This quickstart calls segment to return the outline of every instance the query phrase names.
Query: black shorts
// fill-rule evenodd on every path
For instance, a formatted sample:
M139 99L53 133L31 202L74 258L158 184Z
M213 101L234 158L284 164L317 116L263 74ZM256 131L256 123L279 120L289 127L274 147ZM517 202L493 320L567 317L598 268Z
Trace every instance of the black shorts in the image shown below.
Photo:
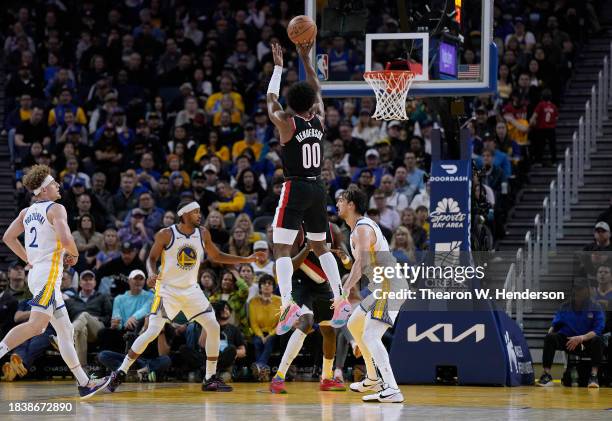
M283 228L291 230L299 230L303 223L307 233L325 233L328 224L327 209L327 195L323 181L293 178L284 182L273 222L273 227Z
M296 304L301 307L305 305L313 314L315 323L320 323L324 321L330 321L333 317L333 310L331 306L333 303L333 294L328 282L320 284L312 280L307 276L303 274L297 274L293 276L292 287L292 296Z

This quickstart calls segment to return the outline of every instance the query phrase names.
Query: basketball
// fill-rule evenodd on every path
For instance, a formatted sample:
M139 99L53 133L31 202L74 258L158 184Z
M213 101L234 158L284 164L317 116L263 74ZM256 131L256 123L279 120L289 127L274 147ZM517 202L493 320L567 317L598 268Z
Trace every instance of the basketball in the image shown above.
M289 23L287 29L288 36L294 44L310 43L314 41L317 33L317 27L314 21L308 16L304 15L300 15L293 18Z

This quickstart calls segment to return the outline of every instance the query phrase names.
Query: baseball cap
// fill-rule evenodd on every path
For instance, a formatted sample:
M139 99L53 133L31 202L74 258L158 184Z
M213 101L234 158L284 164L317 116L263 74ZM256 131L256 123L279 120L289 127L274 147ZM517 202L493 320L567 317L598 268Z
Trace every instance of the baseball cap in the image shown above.
M255 126L251 123L249 122L245 124L244 128L245 130L249 130L254 129Z
M110 101L114 101L118 100L118 97L116 93L115 93L112 92L105 95L104 100L106 102Z
M254 115L262 115L267 113L261 108L257 108L255 111Z
M82 272L81 273L79 277L81 279L82 279L86 276L93 276L91 277L95 278L95 275L93 271L89 270L86 270Z
M11 262L8 267L10 269L12 269L19 266L19 267L23 268L26 266L19 260L15 260Z
M134 249L135 249L135 244L132 243L128 241L122 243L122 251L130 251Z
M610 232L610 229L609 224L603 221L599 221L601 222L597 222L594 228L594 230L602 229L603 230L607 232Z
M205 164L203 171L205 173L210 171L215 173L216 175L217 173L217 169L214 164L210 164L210 163L206 165Z
M491 132L485 132L483 135L483 140L494 140L495 138Z
M370 156L374 156L379 157L379 154L377 150L375 149L368 149L365 155L366 157L366 158Z
M269 250L269 247L267 242L263 240L259 240L254 243L253 250Z
M397 127L401 127L401 123L399 121L395 120L392 120L387 126L388 128Z
M41 153L40 155L43 157L51 157L51 153L46 149L44 149Z
M134 208L131 213L132 217L133 216L139 215L146 216L146 214L142 209L138 208Z
M189 82L184 82L180 87L180 89L181 91L185 89L193 90L192 84Z
M68 134L79 134L81 133L81 129L79 127L73 126L68 129Z
M202 173L204 172L196 171L192 174L192 180L198 180L205 179L205 175Z
M391 141L387 138L379 140L375 144L375 146L390 145L391 145Z
M138 276L140 276L144 278L146 278L146 277L143 271L138 269L136 269L131 271L128 277L130 279L132 279Z

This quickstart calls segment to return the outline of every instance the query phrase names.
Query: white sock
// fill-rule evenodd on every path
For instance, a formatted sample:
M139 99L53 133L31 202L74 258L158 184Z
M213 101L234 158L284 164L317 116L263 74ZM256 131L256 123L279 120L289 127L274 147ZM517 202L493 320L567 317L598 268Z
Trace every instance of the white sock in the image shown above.
M365 339L368 344L371 354L385 384L391 388L398 389L398 387L391 367L388 353L382 342L382 337L389 326L377 320L369 319L366 323L366 328Z
M333 254L330 251L319 256L319 260L329 282L335 299L339 298L342 291L341 280L338 268L338 266Z
M0 341L0 359L6 355L9 351L9 349L7 345L6 345L3 340L1 343Z
M298 354L303 345L304 340L307 335L299 329L295 329L290 338L288 342L280 364L278 368L277 375L284 379L287 371L289 367Z
M323 360L322 369L322 379L332 379L333 377L333 363L334 359L326 359L324 356Z
M211 378L212 376L216 374L217 368L217 364L218 360L207 360L206 363L206 368L205 379L207 380Z
M118 371L122 371L125 373L127 373L132 364L134 363L136 359L132 359L127 355L126 355L122 363L118 369Z
M89 378L83 369L80 365L73 367L69 367L71 371L75 377L80 387L81 386L85 386L89 383L90 379Z
M281 296L282 304L283 306L287 306L291 302L293 266L292 262L290 257L281 257L276 260L276 273Z

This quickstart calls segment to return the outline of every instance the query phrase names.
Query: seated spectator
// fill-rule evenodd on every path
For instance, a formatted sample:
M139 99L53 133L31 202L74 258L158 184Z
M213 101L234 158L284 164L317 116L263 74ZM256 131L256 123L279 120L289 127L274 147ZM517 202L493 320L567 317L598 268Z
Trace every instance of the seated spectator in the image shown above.
M425 172L417 167L417 161L416 156L414 152L409 151L404 154L403 164L406 171L406 179L409 185L413 187L415 192L419 191L425 187L425 182L424 178Z
M32 112L32 98L30 94L24 93L19 98L19 106L11 111L8 115L5 121L5 130L8 132L15 129L22 123L30 119Z
M18 346L11 351L7 361L2 366L3 381L13 381L17 378L23 377L27 375L29 370L39 358L43 356L46 350L50 349L56 333L51 324L49 323L45 330L40 334L29 339ZM15 324L25 323L30 319L31 307L29 300L23 300L18 305L13 320Z
M212 94L207 100L205 110L208 114L213 114L221 110L221 102L225 94L230 96L234 101L234 105L242 114L245 110L244 102L241 95L237 92L233 91L233 83L231 77L222 77L219 83L220 91Z
M251 262L251 266L253 270L257 276L261 276L262 274L266 274L274 276L274 261L270 257L270 251L267 242L263 240L259 240L254 243L253 248L253 253L259 251L264 253L263 257L258 254L256 262Z
M67 110L71 111L75 118L76 123L85 126L87 122L86 116L84 110L80 107L72 103L72 93L71 89L67 87L63 87L59 93L57 105L49 111L48 118L48 125L51 127L58 125L64 125L65 123L64 116Z
M104 264L120 256L120 249L121 243L119 240L116 229L111 227L105 230L103 234L103 241L100 247L98 252L95 257L96 261L95 268L98 269Z
M136 190L136 179L129 173L123 173L121 176L121 183L119 189L112 199L112 208L114 211L114 215L116 218L116 228L122 228L125 216L129 210L137 206L139 193Z
M597 270L597 285L594 290L593 300L601 306L604 311L612 312L612 270L610 266L606 265L601 265Z
M35 142L39 142L45 147L51 146L51 133L46 123L43 119L44 113L43 109L36 105L35 105L32 110L30 118L17 126L14 139L14 156L18 163L27 154L30 145Z
M82 366L87 366L88 343L96 343L98 338L98 332L109 324L113 308L111 297L96 291L96 281L95 274L89 270L85 270L80 274L79 293L74 297L66 301L66 307L69 315L74 327L74 334L75 346L79 360Z
M358 188L364 192L367 196L369 201L377 187L374 184L374 176L372 170L365 168L367 169L363 169L359 172L359 176L356 183Z
M255 127L252 122L247 122L244 127L245 132L243 141L242 139L234 143L232 147L232 158L234 161L243 154L246 149L251 149L254 155L256 160L259 160L263 148L263 144L259 142L258 138L256 136Z
M612 264L612 245L610 241L610 226L605 222L597 222L594 228L594 242L583 247L581 267L588 279L592 281L595 277L596 271L599 266L603 264Z
M516 141L509 136L506 123L502 121L498 121L495 127L495 140L497 143L499 150L507 154L513 166L518 169L517 167L522 159L521 147Z
M391 142L387 139L382 139L375 143L374 147L379 153L380 166L384 168L388 171L392 168L393 165L396 160L395 151L393 147L392 149Z
M255 243L256 241L264 239L262 233L254 231L253 223L249 217L246 213L240 213L236 218L234 222L234 226L243 229L247 234L247 239L249 243Z
M119 139L113 123L109 122L102 128L102 134L94 145L94 159L96 166L96 170L104 173L107 177L109 187L112 191L117 186L120 172L122 168L124 154L123 156L124 149Z
M430 230L429 217L429 211L427 207L423 205L420 206L415 209L416 213L416 223L425 230L425 231L428 237L429 235Z
M125 352L126 344L124 338L125 332L131 332L135 333L139 332L144 322L144 318L148 315L153 301L154 295L151 291L144 290L145 282L145 276L143 271L137 269L130 272L128 278L129 290L122 294L115 297L113 304L112 315L109 328L102 328L98 333L100 348L121 353Z
M509 136L522 146L528 143L527 137L529 132L529 123L527 119L528 114L526 105L523 101L519 90L515 90L511 95L511 101L504 107L502 112L504 118L507 123Z
M69 299L74 298L77 294L75 287L78 283L78 280L74 282L74 278L78 278L76 271L72 268L68 268L63 271L62 276L60 287L62 295L65 301Z
M603 342L601 338L605 322L604 314L599 305L589 298L590 290L587 282L578 281L574 286L571 299L563 304L554 316L552 324L544 341L543 360L543 373L539 379L538 386L553 386L553 379L550 373L556 350L566 350L570 353L589 356L591 360L591 372L588 382L588 388L599 388L598 371L603 356Z
M410 151L414 153L416 160L416 164L418 168L426 172L429 172L431 167L431 155L425 152L425 142L421 137L417 136L413 136L410 140Z
M177 209L180 200L179 196L176 192L172 191L170 185L170 180L167 176L163 175L159 178L157 186L157 191L153 194L154 201L160 208L165 209Z
M484 149L482 155L482 183L490 187L493 191L495 195L495 202L500 203L500 197L503 193L503 189L502 185L508 181L502 169L494 164L493 152L488 149Z
M417 191L417 185L411 185L408 179L408 173L405 167L402 165L396 168L394 176L394 182L395 188L397 192L404 195L409 203L412 201L414 196Z
M207 142L199 145L195 153L194 158L194 162L198 163L204 156L213 154L219 157L222 162L226 163L231 161L230 150L227 146L220 143L219 133L214 129L209 132Z
M238 268L238 275L246 282L249 287L249 294L247 300L247 306L250 300L259 294L259 287L257 282L257 278L254 270L251 264L241 264Z
M196 97L190 96L185 99L184 103L184 107L177 115L175 122L175 126L183 126L187 124L192 124L195 119L198 112L204 112L199 106Z
M415 253L415 246L410 231L406 227L399 225L394 232L389 246L392 253L399 263L415 264L416 260Z
M357 124L354 127L352 131L352 137L361 139L366 142L367 146L373 146L380 138L380 127L376 123L376 121L371 118L371 114L370 110L364 108L359 112L359 116Z
M140 245L134 243L126 242L121 245L121 253L119 257L114 258L101 266L96 273L97 277L100 281L99 292L110 294L114 296L124 293L128 289L125 282L128 274L136 270L144 271L146 267L138 255Z
M221 99L220 105L220 109L214 113L213 118L213 126L219 126L221 123L221 115L224 111L230 114L231 123L240 124L242 120L242 114L240 110L235 106L233 98L229 94L225 94Z
M256 174L253 170L247 168L247 169L240 171L236 180L236 189L244 194L246 201L245 208L250 215L254 215L259 204L265 196L265 190L262 186Z
M249 306L249 319L251 330L253 333L253 343L255 350L255 361L251 367L254 376L258 381L263 382L269 381L270 369L268 365L269 358L277 339L275 332L277 321L275 314L276 309L282 304L279 296L273 294L275 284L273 276L269 275L264 275L259 278L259 294L250 301Z
M78 161L75 157L71 157L66 160L66 167L59 175L60 179L62 179L63 188L66 190L70 189L75 182L81 182L87 189L91 189L91 181L89 175L83 172L79 172L79 165Z
M211 236L212 241L219 247L224 247L227 243L230 237L229 233L225 226L225 221L222 214L219 212L214 210L210 211L204 223L204 227L208 230Z
M380 165L380 155L376 149L368 149L365 156L366 160L366 165L367 166L356 172L352 178L352 181L355 182L360 178L362 172L366 170L370 171L374 177L373 186L378 187L380 184L382 177L385 173L385 168Z
M217 185L217 193L220 201L212 203L211 208L218 211L224 215L231 213L238 213L243 211L246 201L245 197L243 193L233 188L228 182L220 181Z
M367 212L367 216L378 224L380 229L381 229L381 232L387 241L388 242L390 242L392 237L393 232L388 228L380 222L380 212L378 208L370 208Z
M246 356L246 344L241 330L230 322L232 316L232 310L229 304L225 301L217 301L213 306L217 320L220 326L221 343L217 366L217 372L222 379L226 382L231 381L232 377L231 373L234 365L237 360L243 360ZM206 360L205 350L206 332L202 330L199 324L193 322L188 325L186 335L186 339L188 348L199 351L199 352L192 366L197 367L202 367L202 363Z
M164 176L169 177L172 185L172 179L179 175L181 176L182 180L182 188L186 189L190 188L191 183L189 174L185 170L181 169L181 161L179 156L175 154L169 154L167 157L168 170L163 173Z
M228 322L240 329L247 338L250 334L246 314L246 303L249 291L249 287L245 281L233 270L224 270L221 276L220 290L210 297L210 302L214 303L222 301L227 303L232 311Z
M395 230L400 224L400 215L395 208L386 205L386 197L384 193L381 189L377 189L374 193L371 200L374 204L374 208L378 209L380 224L382 225L391 231Z
M162 219L162 225L160 229L165 228L167 228L177 223L177 215L172 211L166 211Z
M139 243L140 245L152 244L154 236L153 230L147 227L144 222L147 215L144 211L139 208L135 208L130 211L129 215L129 220L125 223L123 227L118 230L118 235L121 242Z
M214 271L210 269L204 269L201 274L199 283L202 290L208 299L217 292L218 288L217 282L216 275Z
M72 233L74 239L78 250L81 256L85 258L85 262L88 267L92 265L95 259L95 255L102 249L104 242L104 236L95 230L93 219L88 213L81 215L77 224L77 230Z
M380 190L385 196L385 206L400 212L408 207L408 199L401 193L395 190L395 186L393 176L389 174L385 174L381 180L380 186ZM370 200L370 209L376 206L374 202L374 196Z
M142 155L139 163L140 167L136 169L137 179L140 184L146 189L150 191L153 190L153 191L157 190L157 182L161 175L155 168L155 163L153 154L149 152L142 153Z
M124 224L129 223L130 219L135 211L140 210L144 215L144 226L153 232L155 232L160 228L164 212L162 208L156 206L152 193L145 191L140 194L138 200L138 207L128 212L124 221Z
M414 243L417 248L421 250L424 250L427 243L427 234L423 228L417 223L416 212L411 208L406 208L401 214L401 225L407 228L411 234Z
M283 183L283 178L277 177L272 180L272 185L268 189L268 191L266 195L263 199L259 207L257 212L257 216L273 216L275 213L279 201Z
M23 263L19 260L16 260L9 264L8 271L8 285L7 292L20 302L22 301L31 299L32 295L26 283L26 276Z
M484 136L483 141L483 151L488 150L492 153L493 159L493 165L497 166L503 171L504 175L508 180L512 175L512 167L509 158L507 154L497 149L497 144L494 137L491 133L487 132ZM478 157L476 161L478 168L482 168L482 158Z

